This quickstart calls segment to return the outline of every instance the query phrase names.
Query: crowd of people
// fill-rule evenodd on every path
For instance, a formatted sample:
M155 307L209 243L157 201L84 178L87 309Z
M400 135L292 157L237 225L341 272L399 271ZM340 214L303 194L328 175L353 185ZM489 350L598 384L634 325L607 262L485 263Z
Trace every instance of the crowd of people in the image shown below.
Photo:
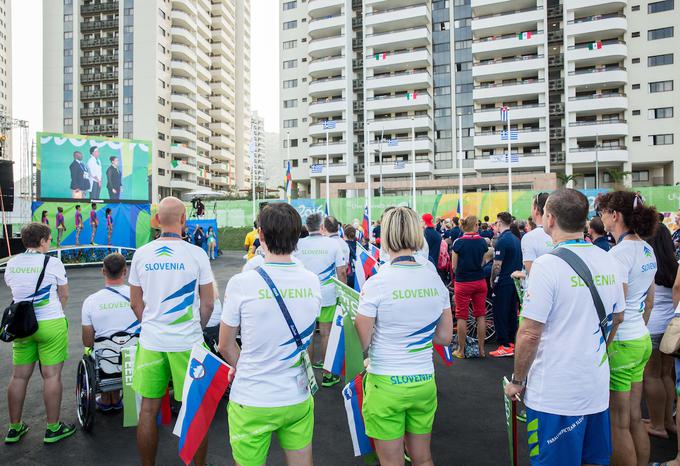
M678 432L673 413L675 398L674 357L660 353L659 344L680 302L680 275L676 256L679 234L670 232L638 193L618 191L601 195L596 202L597 216L589 220L589 202L583 194L570 188L534 196L529 220L520 221L506 211L480 220L473 215L443 219L402 207L389 207L369 229L315 213L303 219L288 203L265 205L245 241L246 261L242 272L229 279L223 301L202 242L212 237L198 229L200 242L187 241L185 205L173 196L161 200L156 216L161 236L137 250L129 267L118 253L106 257L103 267L104 287L86 299L82 309L82 339L85 347L118 331L140 332L132 386L142 399L136 438L142 466L155 464L158 436L157 415L170 380L178 402L193 345L207 343L233 368L227 413L232 454L237 465L265 465L273 432L277 435L289 465L311 465L314 422L313 384L306 367L322 369L338 298L330 277L354 286L358 245L379 249L381 266L362 286L355 325L364 351L366 369L363 414L367 436L373 439L381 465L403 464L405 451L413 464L431 465L430 439L438 402L432 345L452 346L455 319L457 338L454 355L464 359L470 311L478 334L479 357L486 357L487 301L491 302L498 346L489 356L514 358L514 372L505 390L511 399L525 399L530 460L533 465L588 464L647 465L649 460L649 435L665 437ZM26 389L36 363L40 363L47 422L44 441L52 444L72 435L76 427L60 421L61 372L68 355L68 331L64 311L69 296L65 268L57 258L46 255L52 238L48 225L33 223L22 227L22 240L28 251L9 260L4 277L15 301L33 301L39 331L13 342L13 373L8 387L9 427L5 442L18 443L29 429L22 417ZM97 400L101 411L121 409L120 393L111 393ZM331 387L341 382L337 375L322 371L321 387ZM195 465L205 465L207 436L194 457ZM642 420L643 400L650 420ZM667 464L680 466L680 456Z

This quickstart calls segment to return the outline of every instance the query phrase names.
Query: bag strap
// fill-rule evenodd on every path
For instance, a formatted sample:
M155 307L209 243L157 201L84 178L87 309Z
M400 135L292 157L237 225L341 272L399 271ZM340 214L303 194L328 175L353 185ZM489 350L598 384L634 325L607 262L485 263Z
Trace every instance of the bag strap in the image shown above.
M267 284L275 298L292 334L293 337L298 348L303 346L302 340L285 303L279 291L269 275L267 273L262 267L257 267L256 270Z
M549 253L563 260L572 268L585 284L589 290L595 306L598 316L599 326L605 340L607 340L607 336L608 318L606 314L605 307L594 283L592 275L586 263L574 252L564 247L558 247Z
M33 303L42 283L45 275L47 265L49 261L50 257L49 255L45 255L43 264L36 286L31 302Z
M130 302L130 298L117 290L111 287L106 287L105 289L120 296L125 300L128 302Z

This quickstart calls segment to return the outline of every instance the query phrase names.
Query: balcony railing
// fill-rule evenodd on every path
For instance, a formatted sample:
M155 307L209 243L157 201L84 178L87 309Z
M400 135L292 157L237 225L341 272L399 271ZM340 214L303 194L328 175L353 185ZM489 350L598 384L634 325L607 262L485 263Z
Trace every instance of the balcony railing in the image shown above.
M118 115L118 106L113 106L109 107L103 107L85 108L81 109L81 116L101 116Z
M309 82L310 86L312 84L318 83L329 82L343 80L346 78L343 76L338 76L336 77L331 77L315 79L310 81Z
M110 98L114 98L118 96L118 89L107 89L109 90L81 91L81 99L91 99Z
M96 21L85 21L81 22L81 31L90 31L106 29L111 29L118 28L119 23L117 18L112 20Z
M511 82L498 83L498 84L494 83L490 83L477 85L472 88L476 89L482 89L513 86L528 84L541 83L546 81L542 78L532 78L530 79L518 80Z
M478 159L487 160L496 157L504 158L506 154L483 154L481 155L476 155L474 160L480 160ZM539 157L546 156L546 152L529 152L527 153L517 153L521 160L522 157Z
M366 99L368 101L373 101L389 99L404 98L406 97L406 92L392 95L383 95L371 97ZM412 100L416 101L418 96L426 96L431 97L427 91L423 90L415 90L416 98Z
M625 150L628 148L624 145L599 145L601 146L586 147L582 147L570 148L568 152L583 152L602 151Z
M592 41L584 43L578 44L573 46L569 46L567 50L577 50L592 47L593 42ZM620 44L625 45L627 42L615 39L611 39L607 40L600 41L603 47L610 45L615 45Z
M589 126L597 125L620 124L624 124L628 122L624 119L606 119L608 120L585 121L578 121L569 123L569 127L576 127Z
M118 45L119 41L118 35L115 37L104 38L84 39L81 40L81 47L85 48L92 47L110 46L114 45Z
M328 142L328 146L330 146L345 145L346 143L345 139L340 141L330 141ZM319 147L326 146L326 142L324 141L320 141L322 142L318 142L310 144L310 147Z
M119 9L119 1L109 1L111 2L101 3L88 4L81 6L81 14L86 14L106 12L117 12Z
M477 62L472 65L476 66L480 66L493 64L504 63L520 62L535 59L544 58L544 54L534 54L532 55L526 55L515 57L508 57L498 58L487 60L482 60Z
M519 33L508 33L510 34L496 35L477 39L473 39L472 43L480 43L498 40L514 38L518 37ZM533 38L533 36L539 36L537 35L543 34L544 30L536 30L534 31L526 31L531 33Z
M377 75L365 78L368 80L381 79L395 77L410 75L421 74L425 73L429 76L431 75L427 69L418 69L412 70L401 71Z
M430 31L429 27L425 26L416 26L418 27L414 27L396 30L381 32L369 34L366 34L366 37L376 37L391 34L397 33L401 34L410 31L414 30L427 29L429 33Z
M522 9L501 12L478 16L473 16L472 20L477 20L489 18L494 17L500 17L515 14L521 13L538 11L543 10L543 6L538 6L534 7L530 7Z
M345 15L342 14L336 14L338 15L334 15L322 17L310 20L309 22L308 20L308 24L312 24L316 22L326 20L338 18L339 18Z
M346 56L342 54L338 54L338 55L329 56L318 58L313 59L308 62L309 64L333 60L343 58Z
M511 106L508 106L509 110L523 109L538 108L545 107L545 103L539 103L537 104L531 104ZM500 107L493 107L495 108L481 109L475 109L473 113L496 112L500 112Z
M409 6L395 8L376 11L370 12L365 15L366 17L382 14L393 12L404 11L402 10L412 9L423 5L407 5Z
M621 66L616 67L596 68L571 71L567 74L570 76L581 75L595 73L614 71L626 71L626 68Z
M537 128L532 127L530 128L521 128L519 129L511 128L511 132L524 133L528 133L543 132L547 129L545 127L541 127ZM492 131L484 131L476 132L474 136L483 136L496 135L501 136L502 132L500 131L490 130Z
M323 120L313 121L309 122L309 126L322 125L323 125L324 122L328 121L332 121L336 124L344 123L347 121L343 119L334 120L330 120L322 119Z
M105 55L85 56L81 57L80 60L81 65L104 64L117 63L119 58L118 54L108 54L110 55Z
M89 73L81 75L81 82L85 83L92 82L110 80L118 80L118 72L109 72L107 73Z
M339 97L341 98L334 98L322 99L314 101L309 104L310 106L338 102L344 102L345 100L346 99Z
M401 121L405 121L413 119L417 119L426 118L429 120L431 120L430 116L426 114L422 115L420 115L392 118L394 117L376 118L370 121L376 123L379 123L384 122Z
M576 101L607 98L618 97L626 97L626 94L620 92L618 93L608 93L596 94L584 96L579 96L569 97L569 101Z
M567 22L567 24L578 24L588 22L601 20L613 18L627 18L624 14L616 12L618 13L603 14L601 15L594 15L575 19Z
M324 37L320 38L312 39L309 40L308 43L309 44L315 43L323 41L336 39L344 37L344 34L338 34L340 35Z

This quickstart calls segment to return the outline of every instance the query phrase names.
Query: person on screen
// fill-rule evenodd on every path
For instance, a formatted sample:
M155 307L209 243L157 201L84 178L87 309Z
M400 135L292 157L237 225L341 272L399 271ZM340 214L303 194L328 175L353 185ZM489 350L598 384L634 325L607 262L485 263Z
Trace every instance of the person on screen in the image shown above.
M95 245L94 241L98 224L98 220L96 210L97 205L94 203L92 203L91 206L92 209L90 213L90 225L92 230L91 239L91 245Z
M102 183L102 170L101 163L99 159L99 148L93 145L90 149L90 157L87 163L87 170L89 174L91 182L90 199L100 199L100 194Z
M66 228L65 223L63 212L63 207L58 207L57 209L58 211L56 215L57 240L57 248L60 247L63 234Z
M83 220L81 210L81 206L76 204L75 209L76 210L75 217L75 231L76 229L75 244L77 246L79 246L79 237L84 225L83 224Z
M82 153L76 150L73 154L73 162L69 165L71 180L70 188L72 193L72 198L77 199L81 199L84 197L84 193L90 189L89 175L85 166L82 161L83 157Z
M121 192L122 184L122 176L118 166L119 164L119 160L116 156L111 156L110 159L111 164L106 171L107 183L107 187L109 194L109 199L114 200L119 200Z
M45 225L49 226L48 212L47 210L43 210L41 214L41 222L44 226Z
M105 212L106 216L107 238L107 243L110 247L111 243L111 240L113 231L113 227L112 212L110 208L107 208Z

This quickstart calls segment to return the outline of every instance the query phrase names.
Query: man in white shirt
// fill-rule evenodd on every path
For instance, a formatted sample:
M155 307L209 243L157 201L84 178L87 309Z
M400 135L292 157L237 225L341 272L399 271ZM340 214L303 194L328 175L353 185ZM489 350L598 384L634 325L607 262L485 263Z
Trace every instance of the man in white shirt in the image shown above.
M294 254L302 262L306 269L316 274L321 285L321 291L322 299L320 315L318 319L320 334L320 347L318 353L310 346L310 354L313 358L315 368L322 368L329 336L337 302L336 290L334 283L324 284L330 279L334 277L346 284L346 265L339 242L321 234L322 218L321 213L315 213L308 216L306 220L306 226L309 232L309 237L300 239ZM340 382L340 377L324 372L322 386L329 387Z
M613 338L622 319L625 303L621 269L616 261L599 248L583 240L583 231L589 209L588 199L577 190L563 189L551 194L546 204L543 226L558 248L564 248L576 254L589 268L608 319L607 330L602 330L590 290L566 261L552 254L545 254L534 261L532 275L524 302L523 320L517 335L514 370L511 383L506 386L505 393L511 399L519 396L526 388L527 424L531 464L556 466L581 464L607 465L611 454L611 440L609 410L609 365L606 346Z
M158 436L156 418L170 378L173 382L175 400L181 401L185 375L193 345L203 343L202 329L207 324L213 309L214 298L213 287L213 276L208 257L203 249L183 241L181 234L186 221L186 210L184 204L176 197L166 197L160 203L155 219L161 230L160 238L138 249L134 254L129 276L131 306L137 318L141 323L141 333L135 360L133 388L142 398L137 434L137 443L142 466L151 466L155 463ZM204 466L207 449L207 435L194 458L195 465Z
M92 200L100 199L100 194L102 182L102 171L101 162L99 159L99 150L98 146L92 146L90 149L90 157L87 163L87 168L91 184L90 197Z
M339 223L337 219L330 216L325 218L322 227L322 234L336 241L340 247L342 251L344 261L346 265L349 263L350 251L349 246L344 239L339 236Z
M105 288L87 297L83 303L82 310L82 343L87 348L93 348L96 338L109 337L118 332L124 332L132 334L139 334L139 323L130 306L130 293L129 288L125 283L127 268L125 259L120 253L111 253L104 258L102 272L105 283ZM118 410L122 408L120 391L102 393L97 403L97 407L102 411Z
M544 230L542 223L545 204L549 196L549 193L541 192L532 199L532 217L536 225L536 227L522 237L521 242L522 258L525 271L528 279L533 262L539 257L552 251L553 247L553 243L551 238Z

